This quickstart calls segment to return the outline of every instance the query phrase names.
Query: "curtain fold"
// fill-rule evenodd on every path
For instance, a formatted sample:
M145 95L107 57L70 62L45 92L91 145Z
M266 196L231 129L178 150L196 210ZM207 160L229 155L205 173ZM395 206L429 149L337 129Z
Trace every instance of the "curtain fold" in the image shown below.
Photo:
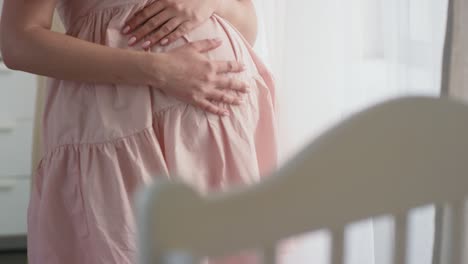
M449 88L450 84L450 79L451 75L450 72L452 67L451 62L452 64L452 58L451 60L452 55L453 49L452 49L454 41L453 39L454 35L454 18L455 20L454 13L454 0L449 0L447 11L447 19L445 37L443 55L442 69L441 88L441 97L445 97L449 96L450 90Z
M449 4L448 13L446 36L445 40L444 53L443 74L442 79L441 92L442 96L446 96L460 101L468 102L468 89L467 85L468 77L467 73L468 65L468 53L466 49L468 46L468 36L466 30L466 25L468 25L468 3L464 0L450 0Z

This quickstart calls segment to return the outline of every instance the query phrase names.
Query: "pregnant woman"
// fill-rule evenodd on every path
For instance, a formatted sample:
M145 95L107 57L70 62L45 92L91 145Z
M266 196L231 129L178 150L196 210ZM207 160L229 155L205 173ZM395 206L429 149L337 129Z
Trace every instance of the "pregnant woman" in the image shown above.
M28 251L30 264L135 264L135 224L131 199L138 187L149 183L156 177L166 175L172 179L184 181L203 193L225 190L237 185L253 184L276 167L275 93L271 76L251 48L256 32L255 14L251 0L4 0L1 24L1 48L7 67L50 77L43 119L43 139L44 151L35 175L28 214ZM50 31L54 8L57 8L67 29L66 35ZM249 262L239 256L226 261L238 264Z

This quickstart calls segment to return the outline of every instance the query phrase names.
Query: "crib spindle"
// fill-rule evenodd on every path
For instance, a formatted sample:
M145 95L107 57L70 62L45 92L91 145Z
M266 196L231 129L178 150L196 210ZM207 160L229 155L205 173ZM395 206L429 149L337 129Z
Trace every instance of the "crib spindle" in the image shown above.
M458 201L452 204L452 212L453 220L452 218L453 234L452 245L451 249L452 261L451 263L458 264L462 264L463 262L464 235L465 231L464 224L465 219L464 215L464 211L465 205L464 201Z
M193 255L187 252L181 251L173 251L164 255L164 259L161 263L168 264L193 264L197 263L197 262L193 256Z
M458 201L451 204L448 204L443 207L443 214L441 226L442 230L440 239L441 239L440 243L435 243L435 245L440 244L440 256L439 263L445 263L462 264L463 262L464 237L465 231L464 226L465 218L464 214L465 205L464 201Z
M407 250L408 242L407 244L408 239L407 235L408 225L407 214L405 211L404 213L400 213L395 216L394 240L393 261L394 264L405 264L407 260Z
M442 264L441 254L443 253L441 251L443 226L444 210L444 206L440 204L435 204L434 208L435 212L434 221L434 240L432 254L433 255L432 260L432 264Z
M344 232L344 228L340 228L342 229L336 229L332 230L331 235L332 235L331 240L331 247L330 251L331 257L331 263L334 264L344 264L344 238L345 240Z
M265 264L276 264L277 262L277 250L276 245L269 245L265 247L263 251L263 259L262 263Z

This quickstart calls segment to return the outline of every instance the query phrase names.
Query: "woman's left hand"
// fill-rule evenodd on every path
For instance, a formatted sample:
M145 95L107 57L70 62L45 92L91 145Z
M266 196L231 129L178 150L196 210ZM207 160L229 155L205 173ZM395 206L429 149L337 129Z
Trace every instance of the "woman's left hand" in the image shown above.
M130 35L128 44L131 46L146 37L148 38L143 42L142 47L146 49L156 44L167 45L181 37L207 20L217 10L220 0L158 0L147 6L128 21L122 29L122 33Z

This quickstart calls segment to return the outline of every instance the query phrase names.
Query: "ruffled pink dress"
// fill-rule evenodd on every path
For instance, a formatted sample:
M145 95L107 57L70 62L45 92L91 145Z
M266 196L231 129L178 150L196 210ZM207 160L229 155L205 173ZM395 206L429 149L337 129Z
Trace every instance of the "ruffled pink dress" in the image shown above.
M193 186L202 192L218 191L240 184L252 184L277 167L276 105L274 86L270 74L238 31L224 19L214 15L203 25L167 47L156 46L148 52L163 52L192 41L216 37L223 39L222 47L207 53L208 57L214 60L236 60L245 63L247 71L230 76L245 81L250 85L252 93L246 95L246 102L239 106L226 106L231 115L223 117L209 113L167 95L157 87L86 83L61 80L50 80L43 119L43 140L44 150L40 164L37 169L28 212L28 251L30 264L134 264L136 255L136 234L132 200L135 191L141 186L150 183L154 177L176 178ZM115 48L130 49L127 44L128 36L121 35L120 31L125 21L151 1L145 0L60 0L58 10L70 36ZM231 263L247 263L240 260ZM132 49L141 49L139 45Z

